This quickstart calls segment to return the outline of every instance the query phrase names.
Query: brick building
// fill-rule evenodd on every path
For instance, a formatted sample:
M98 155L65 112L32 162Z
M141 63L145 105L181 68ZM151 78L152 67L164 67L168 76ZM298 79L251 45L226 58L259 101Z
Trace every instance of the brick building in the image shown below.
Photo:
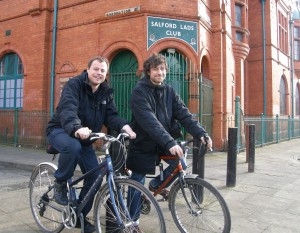
M292 0L188 0L184 1L174 0L159 1L147 0L117 1L91 0L71 0L67 1L49 0L1 0L0 8L0 111L19 109L23 111L44 111L52 113L60 97L60 92L65 82L70 78L82 72L90 58L99 54L107 57L111 63L108 80L115 90L116 102L121 115L129 119L128 101L131 89L142 74L143 61L153 52L162 53L167 56L170 68L167 80L177 90L192 112L201 121L213 138L215 148L219 150L226 148L228 127L232 126L235 110L236 97L239 96L241 108L245 115L258 116L262 113L268 116L283 115L299 115L299 85L298 81L300 64L295 63L295 75L293 71L293 58L291 54L291 41L294 24L290 24L292 9ZM289 90L293 90L295 99Z

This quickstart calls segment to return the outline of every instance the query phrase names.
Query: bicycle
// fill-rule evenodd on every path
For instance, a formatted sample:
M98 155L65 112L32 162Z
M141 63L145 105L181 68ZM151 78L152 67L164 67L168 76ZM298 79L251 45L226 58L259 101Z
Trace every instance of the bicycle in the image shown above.
M117 170L121 168L122 164L116 165L114 172L112 158L109 152L110 147L113 142L117 142L120 146L118 155L122 154L126 155L125 139L129 134L122 133L115 137L101 133L92 133L89 139L94 140L102 139L104 143L102 146L105 152L105 157L103 160L99 158L100 162L98 167L74 179L74 177L67 182L68 192L68 206L61 206L56 203L53 198L54 190L54 176L57 166L51 162L44 162L36 166L33 171L30 179L29 188L30 207L34 218L37 224L42 231L48 233L56 233L61 232L64 228L73 229L76 225L78 216L81 223L81 232L84 232L83 217L81 211L90 197L92 191L98 186L105 175L107 180L97 192L95 197L93 215L95 226L97 232L133 232L138 228L144 232L166 232L166 228L164 219L161 208L151 193L143 185L124 176L116 176ZM78 192L80 188L79 182L97 170L101 169L101 173L80 203L78 199ZM131 189L131 197L140 193L142 197L146 197L141 203L141 208L145 214L141 214L139 217L129 212L131 200L127 195L129 189ZM53 154L53 160L58 152L53 148L49 147L47 152Z
M176 156L163 155L159 157L164 160L168 159L177 160L178 164L170 176L169 175L157 190L152 190L155 197L160 194L164 197L163 200L168 201L168 207L175 223L180 232L219 232L226 233L230 232L231 226L231 218L229 209L223 197L215 187L197 175L193 174L188 174L183 170L180 159ZM189 144L195 142L199 142L199 140L193 139L186 142L180 141L178 142L184 152L185 160L190 149ZM161 193L165 188L171 179L179 173L179 177L171 184L171 188L168 197ZM208 148L200 148L204 145L201 143L198 149L198 156L204 156ZM159 165L160 171L160 175L162 176L163 166L161 162ZM154 178L154 176L148 176L147 174L146 178ZM126 170L127 174L131 174L129 170ZM160 180L164 180L163 176Z

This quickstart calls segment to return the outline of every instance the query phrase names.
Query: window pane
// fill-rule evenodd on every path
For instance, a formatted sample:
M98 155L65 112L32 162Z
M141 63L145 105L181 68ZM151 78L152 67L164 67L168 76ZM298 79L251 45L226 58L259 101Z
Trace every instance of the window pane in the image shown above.
M6 99L5 104L7 108L10 107L9 104L9 99Z
M298 27L294 27L294 38L299 38L299 28Z
M294 60L300 60L300 41L295 40L294 43Z
M21 60L18 56L18 70L17 74L23 74L23 65Z
M11 55L8 55L7 58L7 69L5 73L7 75L13 75L14 73L15 56Z
M243 33L239 32L236 32L236 40L238 41L242 41L243 39Z
M16 99L16 105L17 109L19 107L21 107L21 103L20 99Z
M17 79L17 88L23 88L23 79Z
M299 85L297 85L296 89L295 104L296 105L295 108L295 113L296 115L300 115L300 109L299 102L300 104L299 97Z
M241 14L242 10L240 6L236 5L235 6L235 26L241 27L242 25Z
M285 115L286 113L286 94L285 89L286 91L285 83L283 78L281 78L280 87L280 113L281 115Z
M3 77L4 75L4 71L5 59L2 59L0 62L0 79L2 75Z

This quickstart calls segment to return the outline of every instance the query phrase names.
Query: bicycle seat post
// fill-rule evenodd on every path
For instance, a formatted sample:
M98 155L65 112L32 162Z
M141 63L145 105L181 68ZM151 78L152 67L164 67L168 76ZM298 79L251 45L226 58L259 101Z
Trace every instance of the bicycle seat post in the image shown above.
M159 163L160 176L160 180L163 181L164 180L163 171L163 164L161 163Z

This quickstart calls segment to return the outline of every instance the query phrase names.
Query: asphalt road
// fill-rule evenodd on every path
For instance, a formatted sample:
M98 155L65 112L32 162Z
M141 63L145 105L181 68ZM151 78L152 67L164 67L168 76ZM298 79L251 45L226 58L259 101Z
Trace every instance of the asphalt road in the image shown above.
M30 176L30 172L29 171L21 170L17 170L13 168L9 168L2 166L0 166L0 178L1 176L0 183L0 193L4 193L12 191L22 190L23 189L27 189L28 185L28 181Z

